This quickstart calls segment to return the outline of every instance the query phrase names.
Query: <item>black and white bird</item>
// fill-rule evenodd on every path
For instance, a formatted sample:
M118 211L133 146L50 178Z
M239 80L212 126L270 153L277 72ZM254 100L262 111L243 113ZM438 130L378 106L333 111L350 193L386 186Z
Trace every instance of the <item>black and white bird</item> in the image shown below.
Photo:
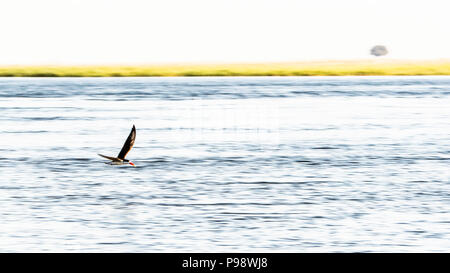
M101 156L112 161L109 163L112 165L120 165L129 164L135 167L137 166L134 163L129 160L125 159L126 156L133 146L135 142L136 134L136 129L134 125L133 126L130 133L123 146L117 157L106 156L101 154L98 154Z

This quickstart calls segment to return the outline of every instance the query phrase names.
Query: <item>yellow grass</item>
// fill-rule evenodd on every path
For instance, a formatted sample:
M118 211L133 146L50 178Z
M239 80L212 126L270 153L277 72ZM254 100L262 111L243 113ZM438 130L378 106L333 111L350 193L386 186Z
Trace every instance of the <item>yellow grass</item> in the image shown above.
M140 65L78 66L0 66L0 77L114 77L159 76L338 76L361 75L450 75L450 60L420 61L404 61L384 59L372 59L368 60L348 61L321 61L299 62L267 63L239 64L178 64Z

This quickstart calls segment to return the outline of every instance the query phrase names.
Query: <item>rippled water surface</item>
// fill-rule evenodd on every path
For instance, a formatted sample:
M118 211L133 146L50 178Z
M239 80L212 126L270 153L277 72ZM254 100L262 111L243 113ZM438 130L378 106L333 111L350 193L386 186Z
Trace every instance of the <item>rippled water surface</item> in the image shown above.
M231 78L208 77L204 78L0 78L0 252L180 252L185 251L208 252L394 252L449 251L450 244L450 77L241 77ZM137 129L136 144L127 157L138 166L110 166L97 153L116 156L134 123Z

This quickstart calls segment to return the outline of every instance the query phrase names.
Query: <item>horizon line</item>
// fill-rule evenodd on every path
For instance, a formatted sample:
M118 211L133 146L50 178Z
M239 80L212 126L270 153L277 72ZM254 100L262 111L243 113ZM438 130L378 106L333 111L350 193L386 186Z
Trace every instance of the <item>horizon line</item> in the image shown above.
M260 60L252 61L177 61L155 62L114 62L82 63L74 63L70 62L60 63L10 63L0 64L0 67L27 67L60 66L64 67L91 66L150 66L195 65L248 65L252 64L256 65L261 64L289 64L312 63L322 63L345 62L365 62L369 61L382 62L450 62L450 57L440 58L403 58L381 57L368 57L366 58L346 58L312 59L294 60L264 61Z

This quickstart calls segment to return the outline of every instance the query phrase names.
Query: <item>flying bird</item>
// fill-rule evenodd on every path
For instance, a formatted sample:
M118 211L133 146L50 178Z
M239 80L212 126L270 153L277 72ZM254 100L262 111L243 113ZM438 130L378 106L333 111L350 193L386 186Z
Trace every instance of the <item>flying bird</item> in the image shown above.
M106 156L101 154L98 154L101 156L112 161L109 163L112 165L120 165L129 164L135 167L136 167L134 163L124 158L126 157L126 156L133 146L135 142L136 134L136 129L134 125L133 126L130 133L123 146L117 157Z

